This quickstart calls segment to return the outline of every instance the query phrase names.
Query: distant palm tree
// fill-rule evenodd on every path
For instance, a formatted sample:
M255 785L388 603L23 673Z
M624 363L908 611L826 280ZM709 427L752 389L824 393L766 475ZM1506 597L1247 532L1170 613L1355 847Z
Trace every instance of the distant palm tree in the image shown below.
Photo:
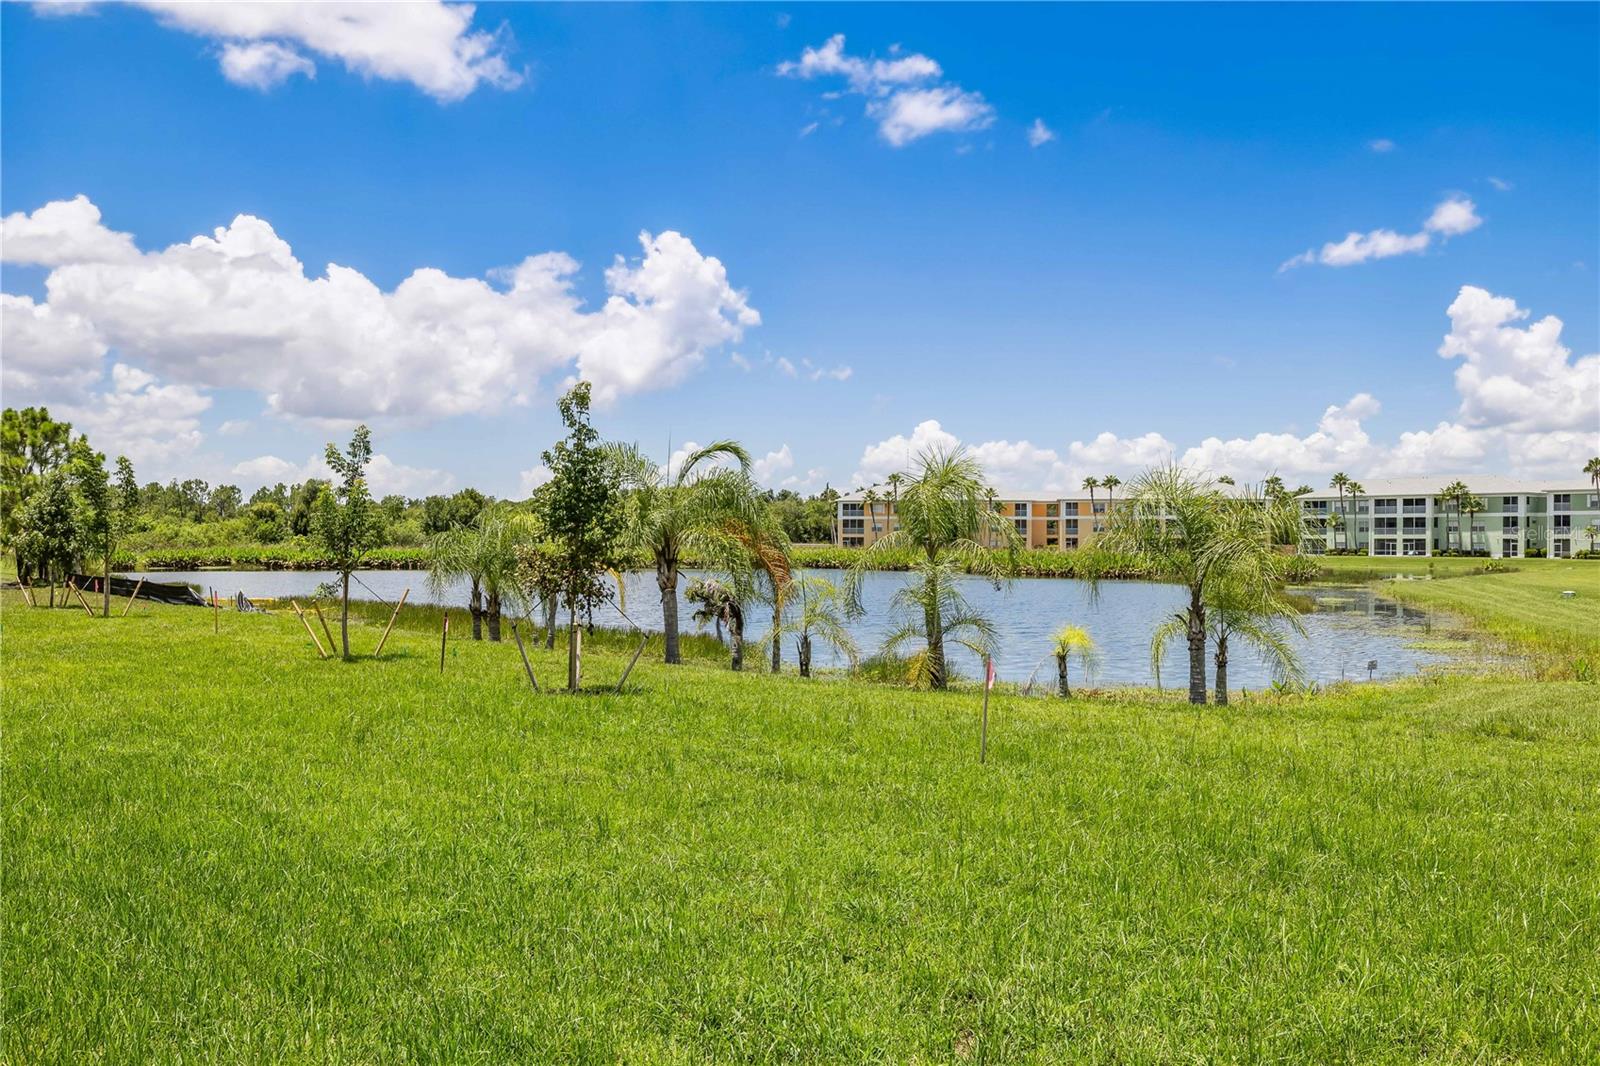
M1600 496L1600 455L1587 461L1583 469L1584 473L1589 476L1595 495Z
M1270 498L1279 498L1285 494L1285 485L1281 476L1273 474L1263 480L1263 493Z
M1476 543L1474 538L1475 516L1486 509L1486 503L1481 497L1468 493L1459 504L1466 511L1467 519L1465 532L1467 539L1465 550L1472 552L1476 551Z
M1439 490L1440 501L1455 508L1456 518L1455 529L1458 550L1461 541L1460 534L1460 519L1463 498L1469 494L1469 490L1463 481L1458 479L1450 483ZM1449 513L1447 508L1447 549L1450 545L1449 535L1451 530L1448 517Z
M1109 474L1100 479L1101 486L1107 491L1107 515L1111 512L1114 500L1114 489L1122 483L1120 479L1114 474Z
M879 532L876 521L876 505L880 498L874 487L869 487L864 493L863 498L868 518L868 528L872 539L876 539Z
M1052 649L1057 665L1059 695L1065 698L1071 698L1068 670L1070 659L1076 657L1086 673L1096 658L1096 643L1085 628L1066 624L1052 636Z
M739 443L726 439L691 452L675 470L660 467L635 445L611 445L607 451L618 468L626 491L624 544L652 558L661 599L666 663L680 663L677 592L680 566L686 552L716 569L735 572L748 567L748 554L742 532L760 523L768 510L757 486L749 479L750 457ZM739 468L731 470L717 465L731 459Z
M940 690L947 687L946 641L963 644L981 655L993 653L994 626L969 606L958 587L963 574L969 572L999 582L1016 572L1012 555L994 552L979 540L988 527L1014 552L1021 542L1011 523L996 523L991 491L984 487L981 468L963 449L947 450L934 448L922 452L900 498L900 526L864 550L848 571L845 587L847 605L853 614L861 611L860 593L864 576L881 556L910 551L918 556L911 568L913 579L894 594L890 607L902 613L902 622L885 638L884 651L895 655L908 643L919 638L925 646L910 659L910 679Z
M886 481L890 488L891 495L890 514L886 515L885 527L890 529L890 518L898 514L899 487L905 482L905 475L899 471L888 474Z
M1090 495L1091 509L1088 528L1091 534L1099 531L1099 524L1095 512L1095 490L1101 486L1098 478L1091 476L1085 478L1082 483L1082 488L1088 491Z
M1344 492L1351 479L1344 472L1337 472L1330 481L1330 485L1336 489L1338 494L1338 521L1335 527L1335 548L1348 548L1348 541L1343 545L1339 545L1339 533L1345 529L1345 523Z
M1236 483L1234 477L1224 474L1218 476L1216 479L1218 483L1230 486L1234 486Z
M1354 479L1349 479L1344 489L1351 499L1347 510L1359 513L1359 499L1366 491L1363 485ZM1351 543L1351 533L1347 522L1346 537L1346 544L1348 548Z
M1600 539L1600 524L1591 521L1586 528L1582 531L1583 535L1590 541L1590 553L1595 552L1595 546L1597 539Z
M857 665L859 654L857 644L847 628L839 588L831 581L818 575L795 577L789 585L787 613L774 619L774 626L762 639L762 646L781 643L785 636L795 636L800 677L810 678L814 640L831 646L844 655L853 670Z

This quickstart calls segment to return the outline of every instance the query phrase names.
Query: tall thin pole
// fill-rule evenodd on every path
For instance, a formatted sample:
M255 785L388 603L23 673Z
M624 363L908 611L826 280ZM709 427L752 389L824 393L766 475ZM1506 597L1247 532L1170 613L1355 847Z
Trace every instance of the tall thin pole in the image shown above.
M126 617L141 589L146 579L141 577L137 583L127 602L120 617Z
M445 666L445 658L449 624L448 623L448 611L444 611L442 625L440 663L440 672L443 673Z
M532 688L536 693L540 691L523 644L521 640L517 622L513 621L511 626L516 644Z

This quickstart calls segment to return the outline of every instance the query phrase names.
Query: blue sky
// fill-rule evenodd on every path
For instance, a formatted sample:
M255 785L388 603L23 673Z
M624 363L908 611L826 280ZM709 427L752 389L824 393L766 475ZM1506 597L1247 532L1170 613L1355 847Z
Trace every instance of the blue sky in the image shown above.
M6 403L50 402L153 477L198 473L215 482L294 478L350 418L372 422L390 487L414 493L470 484L514 496L558 429L552 398L580 365L609 381L601 431L655 448L733 435L762 457L768 483L844 487L883 473L922 443L968 443L1004 485L1053 487L1171 457L1246 477L1487 470L1553 474L1600 450L1600 247L1600 8L1593 6L489 6L438 13L369 7L359 42L340 37L311 12L282 9L267 28L220 9L97 8L66 17L8 4L1 9ZM246 215L262 221L200 266L161 253ZM304 269L266 279L236 252L274 234ZM537 300L504 299L519 262L561 252L579 266L540 261ZM487 282L480 292L441 282L389 307L389 294L416 270ZM344 286L318 283L330 262L364 277ZM81 194L90 208L36 214Z

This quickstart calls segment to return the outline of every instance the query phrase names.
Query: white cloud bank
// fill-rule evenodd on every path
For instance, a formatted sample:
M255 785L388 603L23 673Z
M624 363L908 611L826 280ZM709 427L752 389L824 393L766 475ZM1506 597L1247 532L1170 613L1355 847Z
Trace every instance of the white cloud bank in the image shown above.
M520 85L524 77L507 63L505 34L471 29L475 8L470 4L448 4L435 0L414 0L404 3L279 3L257 2L199 3L186 0L132 0L171 28L220 42L219 65L227 80L251 88L268 89L295 75L314 76L316 66L307 53L335 61L364 78L410 83L441 102L459 101L482 85L509 90ZM39 13L66 16L94 10L95 4L36 4Z
M953 83L941 81L943 70L933 58L917 53L898 55L896 46L891 59L865 58L844 52L845 36L837 33L819 47L806 47L798 60L782 62L777 69L779 75L809 80L820 77L842 77L849 92L866 97L865 115L877 122L880 136L893 147L901 147L934 133L976 131L992 125L996 114L980 93L967 91Z
M1127 439L1107 432L1059 450L1025 441L986 441L968 444L993 485L1015 491L1066 492L1078 489L1084 477L1115 473L1127 479L1153 464L1173 463L1254 483L1271 474L1322 485L1335 470L1362 476L1487 472L1577 478L1584 460L1600 452L1600 353L1575 359L1560 341L1563 323L1552 315L1522 326L1531 315L1510 299L1465 285L1448 309L1450 328L1437 352L1442 358L1461 361L1454 374L1459 403L1455 416L1427 429L1401 432L1393 443L1375 442L1364 425L1382 411L1378 399L1365 391L1325 409L1312 433L1262 432L1250 437L1206 439L1185 450L1155 431ZM908 469L920 451L929 447L951 448L962 442L936 420L929 420L864 449L851 484L881 483L889 473Z
M689 238L676 232L640 233L641 258L617 260L603 273L608 296L601 307L585 310L572 288L579 263L559 251L531 256L487 281L420 267L388 293L356 270L330 263L321 277L311 277L267 221L241 214L228 225L163 250L140 253L129 236L106 229L94 204L80 197L5 217L0 237L4 261L50 266L44 305L21 296L5 296L5 389L73 397L92 381L106 351L191 387L258 390L272 409L288 415L351 421L390 417L425 419L491 411L528 400L543 375L568 370L593 382L597 403L677 383L702 363L706 352L736 339L761 320L744 293L733 288L719 259L701 254Z
M1438 203L1418 233L1402 234L1390 229L1376 229L1366 233L1350 232L1341 241L1325 243L1320 249L1310 249L1284 262L1279 268L1280 273L1302 265L1315 264L1340 267L1407 254L1420 253L1430 247L1435 237L1447 238L1467 233L1481 225L1483 219L1477 215L1475 202L1465 197L1455 196Z

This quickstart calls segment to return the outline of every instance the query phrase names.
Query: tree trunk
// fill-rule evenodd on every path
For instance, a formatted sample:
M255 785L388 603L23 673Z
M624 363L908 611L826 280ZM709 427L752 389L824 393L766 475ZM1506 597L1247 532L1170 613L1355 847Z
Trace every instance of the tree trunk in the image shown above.
M781 645L780 632L782 617L781 601L775 591L773 614L773 636L771 654L771 673L778 674L781 669Z
M681 664L679 637L677 591L678 575L676 559L657 558L657 579L663 614L664 640L664 661L669 664Z
M1068 659L1066 655L1056 655L1058 671L1058 689L1060 696L1067 698L1071 697L1068 673Z
M575 694L579 689L581 677L581 648L582 634L579 626L576 607L569 605L569 651L568 674L568 691Z
M350 656L348 634L348 611L350 574L347 570L342 576L341 636L343 658L348 660Z
M799 675L804 678L809 678L811 674L811 664L812 650L811 639L808 634L801 634L798 644Z
M546 595L544 599L545 615L545 627L544 642L546 650L553 650L555 646L555 628L557 623L558 597L553 592Z
M499 642L501 638L501 598L498 590L492 590L488 595L487 603L488 607L487 617L489 638L490 642Z
M103 617L109 618L111 604L110 599L109 583L111 563L109 550L104 561L102 582L103 604Z
M480 583L475 577L471 583L469 602L469 612L471 617L472 639L478 641L482 639L482 596Z
M1217 647L1214 657L1216 671L1215 676L1215 695L1214 702L1220 706L1226 706L1228 702L1228 682L1227 678L1228 656L1228 638L1225 632L1218 634L1217 641Z
M947 687L946 667L942 634L942 622L936 596L925 609L925 629L930 687L941 691Z
M1207 702L1205 653L1206 647L1205 610L1199 589L1192 589L1191 602L1187 612L1186 625L1189 656L1189 703L1202 705Z
M743 616L735 612L729 619L729 628L731 652L731 668L735 671L742 671L744 658Z

